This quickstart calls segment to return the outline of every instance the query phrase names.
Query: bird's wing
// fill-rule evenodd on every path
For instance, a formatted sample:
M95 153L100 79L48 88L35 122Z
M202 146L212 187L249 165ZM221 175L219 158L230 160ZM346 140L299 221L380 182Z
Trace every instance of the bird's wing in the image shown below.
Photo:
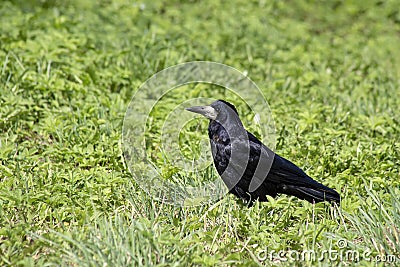
M310 177L302 170L297 166L288 160L283 158L276 154L274 160L274 162L271 168L270 174L268 178L271 182L287 184L291 185L304 186L310 186L315 185L313 186L321 185Z
M314 180L302 171L301 169L291 162L277 155L275 155L274 163L268 176L268 180L274 181L277 185L278 193L283 193L295 196L299 198L308 200L309 202L313 202L326 201L340 203L340 197L339 193L332 189Z
M244 179L249 185L248 191L251 192L255 191L264 181L267 177L267 175L273 163L274 157L274 152L257 140L258 139L250 140L239 139L231 140L233 141L229 145L225 147L225 154L229 156L229 163L226 171L229 178L237 183L240 179ZM250 174L244 175L246 168L252 170Z
M268 178L267 174L269 173L274 161L275 153L267 147L260 142L255 142L254 140L250 140L250 156L255 153L258 157L256 157L252 160L248 161L254 171L252 179L249 186L249 192L252 192L258 189L264 182Z
M273 163L268 171L268 181L278 184L282 183L290 185L307 186L313 185L315 186L322 185L315 181L310 177L301 169L290 161L276 154L273 154ZM266 150L270 151L269 148L262 144L255 136L250 133L248 133L251 145L259 149L258 146L261 146L262 151ZM261 158L260 165L266 165L265 159ZM268 164L270 163L270 159L268 159ZM275 152L271 151L270 154Z
M252 192L258 189L264 183L275 185L279 193L283 193L296 196L302 199L305 199L311 202L328 200L340 203L340 195L334 190L314 180L305 173L301 169L291 162L281 157L264 145L255 137L249 134L249 140L244 140L240 139L232 140L231 144L225 147L225 151L230 157L228 171L225 179L233 180L235 184L241 179L242 184L248 184L248 192ZM245 169L247 170L244 176Z
M253 192L266 180L277 185L303 186L305 187L322 189L325 191L332 191L331 189L317 182L307 175L297 166L288 160L283 158L276 154L253 136L249 136L249 140L237 140L232 142L232 145L235 145L241 149L234 149L236 156L232 158L232 147L227 145L226 150L229 150L230 159L230 163L237 173L243 173L243 168L248 165L249 169L254 170L251 177L243 177L250 181L249 192ZM232 160L233 158L237 160Z

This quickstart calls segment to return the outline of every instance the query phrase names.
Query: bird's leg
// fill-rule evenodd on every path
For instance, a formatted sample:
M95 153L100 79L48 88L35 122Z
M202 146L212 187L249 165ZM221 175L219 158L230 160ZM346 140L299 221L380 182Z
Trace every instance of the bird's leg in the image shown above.
M249 207L253 206L254 203L254 199L252 199L250 194L246 192L241 188L237 186L236 186L229 192L235 195L241 199L244 203L245 204Z

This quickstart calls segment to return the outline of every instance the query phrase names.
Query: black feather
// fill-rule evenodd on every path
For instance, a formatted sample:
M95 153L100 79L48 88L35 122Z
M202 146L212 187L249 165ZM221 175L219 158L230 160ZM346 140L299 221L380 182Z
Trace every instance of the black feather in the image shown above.
M267 201L267 195L274 197L280 193L295 196L313 203L325 201L340 203L340 195L334 190L321 184L310 177L302 170L297 166L288 160L272 152L265 146L253 135L246 131L249 138L234 140L240 145L247 146L249 153L247 158L245 154L241 163L245 168L244 172L241 176L237 183L229 180L237 174L234 169L226 170L231 158L232 142L227 130L222 125L229 125L230 121L220 121L216 120L210 120L208 131L213 157L215 167L229 188L231 193L251 204L254 200ZM249 187L251 182L254 177L256 169L259 163L262 165L270 164L269 160L273 160L268 173L264 173L264 177L258 177L263 181L256 190L250 192ZM219 100L210 106L215 106L219 105L219 110L226 105L237 113L236 108L231 104L225 101ZM263 162L259 162L263 151L271 152L272 158L267 159L264 157Z

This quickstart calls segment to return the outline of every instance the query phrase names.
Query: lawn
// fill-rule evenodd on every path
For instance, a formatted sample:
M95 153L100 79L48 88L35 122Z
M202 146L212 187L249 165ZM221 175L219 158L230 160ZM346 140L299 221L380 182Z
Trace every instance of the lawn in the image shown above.
M168 266L315 266L350 265L371 266L400 263L400 48L400 20L399 1L229 1L150 1L106 0L100 1L17 0L0 2L0 266L132 266L145 265ZM275 152L293 161L314 178L339 191L343 199L339 208L323 203L313 204L283 195L247 209L241 201L230 195L203 205L182 207L158 201L141 188L128 169L121 150L125 112L139 87L155 73L176 64L198 60L224 63L244 73L256 83L268 102L276 130ZM161 127L173 108L188 99L222 97L236 104L247 128L257 131L251 124L253 117L237 96L219 87L200 83L183 86L164 95L151 111L147 122L146 147L150 161L161 170L163 179L173 182L198 185L218 178L211 165L204 173L183 173L171 163L162 147ZM195 120L188 123L177 141L185 156L209 151L205 120ZM149 103L137 100L134 107L150 109Z

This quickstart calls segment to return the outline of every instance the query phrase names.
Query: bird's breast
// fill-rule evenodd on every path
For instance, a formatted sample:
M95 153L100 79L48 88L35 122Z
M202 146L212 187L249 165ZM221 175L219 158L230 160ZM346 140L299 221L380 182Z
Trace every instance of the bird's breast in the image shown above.
M219 134L214 134L212 137L212 139L215 143L226 144L228 140L227 139L225 136L217 135Z

